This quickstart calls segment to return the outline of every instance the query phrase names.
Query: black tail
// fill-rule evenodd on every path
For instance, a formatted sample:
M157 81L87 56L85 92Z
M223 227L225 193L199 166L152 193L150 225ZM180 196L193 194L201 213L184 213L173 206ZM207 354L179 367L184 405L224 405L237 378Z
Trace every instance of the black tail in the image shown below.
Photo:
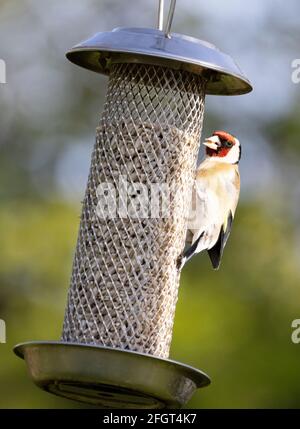
M213 267L216 271L217 270L219 269L224 249L231 231L233 220L233 216L231 212L231 210L228 216L227 225L226 231L224 231L223 226L221 228L218 239L215 245L210 249L208 249L208 253Z
M200 241L204 234L204 232L202 232L195 242L185 251L182 256L178 258L177 266L179 270L181 270L187 261L194 255Z

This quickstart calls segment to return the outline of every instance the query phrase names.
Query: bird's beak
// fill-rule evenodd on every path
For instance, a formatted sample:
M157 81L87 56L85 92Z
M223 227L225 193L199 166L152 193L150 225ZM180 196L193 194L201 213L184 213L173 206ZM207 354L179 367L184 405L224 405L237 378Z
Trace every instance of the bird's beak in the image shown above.
M220 140L218 136L214 136L210 137L202 143L210 149L214 150L218 150L218 149L221 145L221 144Z
M218 149L221 145L221 144L220 140L218 136L214 136L207 138L203 143L204 145L213 150L218 150Z
M208 139L204 141L203 144L207 147L213 150L217 150L218 148L218 147L217 143L214 142Z

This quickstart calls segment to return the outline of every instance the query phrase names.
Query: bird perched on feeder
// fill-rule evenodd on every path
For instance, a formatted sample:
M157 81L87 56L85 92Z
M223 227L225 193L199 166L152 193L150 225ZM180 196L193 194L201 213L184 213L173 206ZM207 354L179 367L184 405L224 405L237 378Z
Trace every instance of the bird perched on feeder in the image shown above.
M193 255L205 250L207 250L214 269L219 268L224 248L229 236L239 197L240 187L240 178L238 168L238 164L241 157L241 146L239 140L232 135L224 131L215 131L211 137L207 138L204 142L206 149L206 157L197 170L195 185L193 192L192 204L188 227L187 238L186 242L189 246L179 260L179 265L180 269Z

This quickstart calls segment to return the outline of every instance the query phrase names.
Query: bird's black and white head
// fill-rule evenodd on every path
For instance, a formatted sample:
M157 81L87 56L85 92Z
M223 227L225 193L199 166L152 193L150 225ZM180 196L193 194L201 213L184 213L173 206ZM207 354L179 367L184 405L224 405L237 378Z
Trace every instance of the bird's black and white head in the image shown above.
M206 146L206 152L207 158L212 158L214 161L231 164L238 164L240 160L241 156L241 145L238 139L232 135L224 131L215 131L212 136L206 139L203 144Z

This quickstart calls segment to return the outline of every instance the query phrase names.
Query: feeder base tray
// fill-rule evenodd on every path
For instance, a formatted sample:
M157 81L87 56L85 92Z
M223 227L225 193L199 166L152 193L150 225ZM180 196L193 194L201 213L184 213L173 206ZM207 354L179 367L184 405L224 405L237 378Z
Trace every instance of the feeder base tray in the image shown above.
M27 365L31 377L35 384L44 390L56 395L105 408L131 408L150 409L179 408L187 403L197 388L204 387L211 383L209 377L201 371L174 361L157 358L149 355L119 349L88 345L58 342L31 342L18 345L13 349L16 355L24 359Z

